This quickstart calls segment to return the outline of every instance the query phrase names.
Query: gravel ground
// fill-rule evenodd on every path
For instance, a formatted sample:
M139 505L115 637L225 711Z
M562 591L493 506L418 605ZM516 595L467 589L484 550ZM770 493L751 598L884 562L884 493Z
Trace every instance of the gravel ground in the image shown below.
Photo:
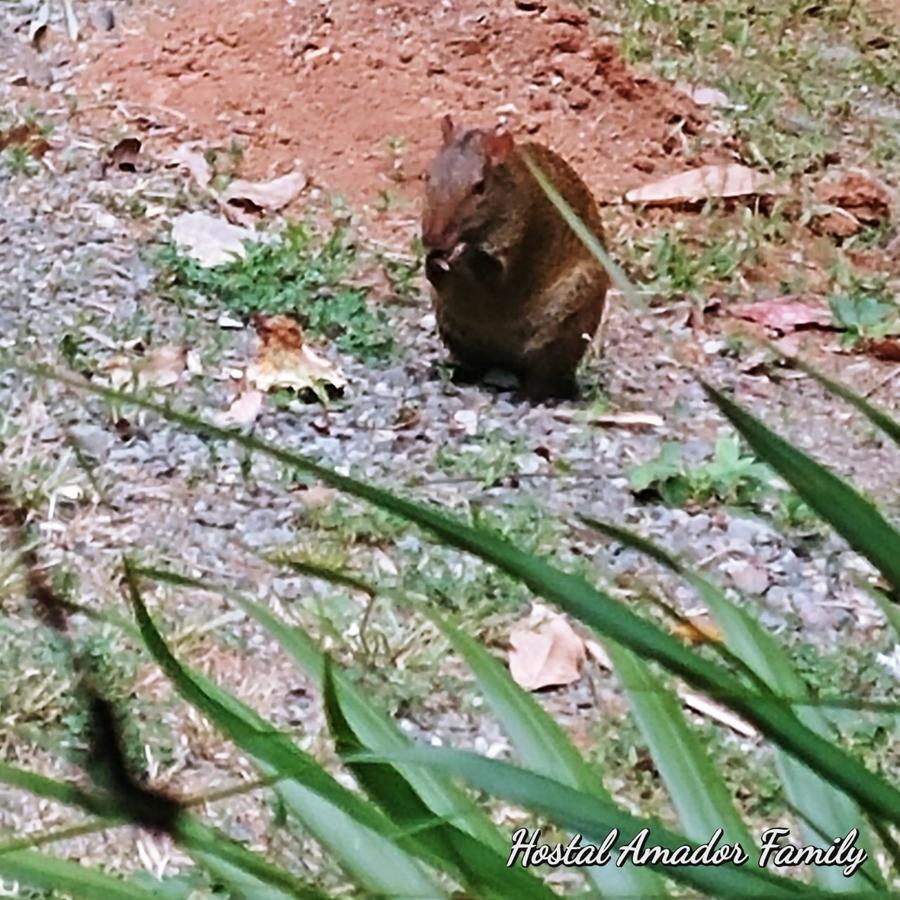
M690 375L691 367L728 388L769 423L875 495L896 516L900 499L897 455L856 416L835 405L809 380L748 373L716 333L700 335L687 326L688 308L680 303L652 312L613 307L602 359L591 362L584 380L598 382L616 411L648 411L663 415L663 427L642 430L584 424L579 418L587 403L529 407L507 392L449 385L436 374L442 357L423 288L417 307L390 307L400 356L389 368L369 368L325 346L350 379L348 391L325 413L317 403L266 408L255 433L369 481L466 511L478 506L534 536L579 512L624 523L682 553L724 581L755 591L764 624L785 635L831 649L848 643L885 649L880 616L853 580L866 567L833 535L785 538L763 519L718 506L691 512L637 501L627 486L630 466L654 458L665 439L685 440L690 456L705 456L724 426ZM316 604L335 599L335 591L273 567L260 552L306 545L320 533L304 527L315 501L266 460L254 460L251 478L243 478L241 454L229 446L215 448L151 415L115 415L100 401L7 371L0 376L0 432L3 466L18 490L30 496L42 561L77 573L80 601L112 609L121 604L116 572L123 552L139 548L142 557L234 585L309 623ZM101 361L138 339L150 348L188 339L204 363L204 372L163 393L178 404L211 414L228 406L225 369L246 365L254 344L250 328L233 333L224 346L216 308L180 308L160 297L143 249L177 211L199 205L176 173L160 171L99 177L97 140L66 115L66 67L55 72L62 91L27 91L9 84L16 63L0 64L3 105L20 113L33 101L53 120L52 149L31 177L0 168L0 346L20 359L61 362L61 344L66 334L79 335L84 354ZM176 624L192 661L280 723L298 730L306 746L325 753L316 694L263 636L212 594L158 592L160 616ZM400 719L412 733L493 752L506 747L500 733L470 702L457 703L448 688L464 674L419 623L383 609L372 620L395 648L411 640L415 647L390 674L376 664L360 676L388 698L403 680L415 704L397 702ZM180 792L220 786L253 770L230 749L217 743L209 727L170 702L156 735L147 736L148 771ZM411 536L352 549L350 561L366 575L414 581L417 573L444 564L469 591L478 568ZM653 571L636 556L580 530L563 528L549 548L624 588ZM496 432L516 450L507 476L490 488L440 470L436 456L472 445L472 436ZM544 699L576 736L586 713L621 715L621 703L608 676L600 672ZM132 867L131 840L140 842L143 863L163 872L178 856L162 842L132 834L126 839L93 837L67 843L63 851ZM21 718L0 704L11 730L0 736L6 758L56 773L68 770L51 752L26 746L29 728L52 727L57 716ZM9 791L0 791L0 829L9 833L42 829L72 819ZM524 609L517 593L509 603L495 597L462 615L476 632L500 641ZM218 812L219 820L260 844L267 840L262 806L246 799ZM48 676L20 650L6 655L10 700L22 700ZM869 391L889 373L870 360L826 354L823 359L853 386ZM143 657L129 664L131 696L153 702L172 697ZM335 650L351 662L359 650L359 602L345 599L344 643ZM9 589L6 641L28 637L30 613ZM95 462L95 490L68 447L68 433ZM683 610L698 608L689 591L653 575ZM151 202L154 215L137 220L122 212L135 195ZM10 2L0 7L0 34L18 22L24 7ZM167 759L155 759L151 747L161 734L171 743ZM897 391L874 395L897 412ZM122 638L106 637L114 652L128 646ZM204 645L203 634L216 628L217 640ZM284 853L313 854L300 844Z

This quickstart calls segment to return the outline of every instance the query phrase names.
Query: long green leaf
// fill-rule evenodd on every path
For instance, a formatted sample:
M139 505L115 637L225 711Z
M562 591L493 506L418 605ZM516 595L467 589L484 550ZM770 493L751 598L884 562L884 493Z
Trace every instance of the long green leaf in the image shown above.
M794 356L785 356L786 360L789 365L799 369L820 383L829 391L852 405L867 418L870 422L887 435L900 446L900 421L896 420L885 411L871 403L866 399L849 388L825 375L806 361ZM771 347L777 352L777 348Z
M287 626L266 607L224 586L211 584L206 580L196 579L165 569L146 567L134 567L137 575L170 584L218 593L232 601L276 638L285 651L294 659L317 688L321 691L324 654L310 637L299 628ZM499 851L504 851L508 844L496 828L467 795L439 773L412 767L403 773L436 815L467 831L475 838ZM332 673L341 705L355 732L370 749L377 751L410 746L410 741L386 714L376 707L345 673L333 666Z
M611 523L580 517L585 523L617 541L647 555L686 580L697 592L721 628L728 647L774 692L800 702L795 711L799 719L822 737L833 737L833 731L827 718L817 709L804 681L794 669L788 657L772 636L742 608L731 602L721 589L687 565L650 540ZM776 762L789 802L802 816L802 826L808 844L815 844L849 832L853 828L859 829L859 846L872 847L873 843L858 805L843 792L830 785L807 767L776 748ZM837 869L815 867L814 876L818 883L833 890L856 890L866 880L880 887L883 883L871 853L870 860L848 879Z
M423 607L422 611L442 632L471 669L481 690L516 750L530 769L567 785L595 795L607 803L613 802L596 771L583 759L556 721L528 694L520 688L487 650L437 612ZM623 866L588 867L586 873L598 888L612 896L666 897L666 891L660 879L648 869L637 868L628 863Z
M157 891L140 886L72 861L56 858L36 851L20 850L0 855L0 878L17 881L37 889L56 892L60 891L71 897L86 900L97 900L101 897L110 900L159 900L160 895Z
M779 701L747 692L743 685L726 670L684 647L678 640L630 611L610 596L590 586L584 579L557 569L535 555L528 554L487 529L474 528L437 509L410 501L368 484L340 474L306 458L234 429L222 428L183 411L175 410L140 396L91 384L87 385L43 367L17 366L18 370L57 381L116 401L155 411L167 419L208 437L233 441L240 446L266 454L288 466L316 475L328 484L427 528L448 544L482 558L525 583L536 593L554 602L590 626L642 656L654 659L707 694L726 696L729 705L785 749L855 797L864 808L893 822L900 822L900 790L872 773L851 754L821 738L797 720L792 711Z
M195 706L244 751L259 761L266 772L276 773L287 782L279 785L279 792L299 810L307 806L317 825L316 835L335 855L341 864L370 892L390 896L415 896L442 897L444 893L410 856L410 852L439 867L442 861L434 857L418 842L401 832L373 806L342 786L311 757L303 752L284 734L274 729L236 699L195 674L189 673L173 656L150 618L136 585L134 568L127 562L126 568L129 596L142 637L151 655L185 700ZM371 866L371 859L380 859L379 867Z
M506 799L536 812L588 841L601 845L613 830L620 832L613 845L620 848L645 828L650 829L647 844L672 849L682 846L699 846L666 829L658 822L633 816L591 794L573 789L554 780L499 761L488 759L472 753L441 748L422 747L415 750L399 751L389 759L398 762L416 762L452 773L478 789ZM741 867L726 863L719 865L678 866L648 862L651 868L680 882L720 898L765 897L822 897L822 892L756 868L752 847L743 847L751 859ZM378 760L370 755L360 759Z
M322 900L322 895L289 873L274 866L217 830L205 825L183 810L175 821L172 837L200 862L229 885L244 888L251 884L256 895L277 900L296 898L303 900ZM120 825L130 820L128 810L122 809L115 799L101 794L89 794L83 790L39 774L22 770L0 762L0 782L26 790L39 797L75 807L99 816L111 826ZM28 851L10 849L0 853L0 860L12 855ZM232 884L228 875L239 873L240 877Z
M628 650L612 641L606 641L604 645L617 675L621 681L640 729L650 749L653 760L670 794L683 831L694 840L702 840L721 826L724 831L724 840L731 843L739 842L746 847L752 846L752 838L732 801L730 791L691 727L687 723L679 701L667 686L650 671L649 667Z
M742 435L758 456L774 468L815 511L841 534L852 548L864 556L879 569L894 591L900 594L900 532L888 522L874 504L864 498L849 484L779 437L755 417L704 381L703 388L718 408Z
M460 880L474 896L492 900L523 898L538 898L550 900L557 895L525 869L511 870L506 867L506 854L501 856L473 839L470 835L436 818L394 765L387 763L362 763L354 761L353 755L369 751L354 733L343 714L327 661L323 676L323 699L329 725L338 754L345 760L364 789L397 824L414 831L433 851L453 866Z

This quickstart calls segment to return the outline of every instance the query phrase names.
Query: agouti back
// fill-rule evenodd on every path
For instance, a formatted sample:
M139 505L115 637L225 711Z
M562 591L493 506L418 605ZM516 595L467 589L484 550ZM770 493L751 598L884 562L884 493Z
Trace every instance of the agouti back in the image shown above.
M594 199L585 184L566 161L548 147L532 142L519 147L506 131L457 130L448 116L442 122L443 144L428 171L421 237L426 251L426 275L431 284L440 336L457 361L476 377L493 367L515 372L528 398L537 401L553 396L572 397L577 391L575 371L601 320L608 283L607 274L555 208L525 164L521 153L525 150L587 226L602 240L602 227Z

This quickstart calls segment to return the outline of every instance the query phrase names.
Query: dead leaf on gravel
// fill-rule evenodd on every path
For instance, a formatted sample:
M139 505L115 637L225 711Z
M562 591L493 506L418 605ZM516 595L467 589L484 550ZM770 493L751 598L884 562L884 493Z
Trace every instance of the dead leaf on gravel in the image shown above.
M0 151L12 146L24 147L33 158L42 158L51 146L43 136L38 125L32 122L27 122L12 127L0 133Z
M852 168L829 175L817 185L815 195L816 201L824 206L822 212L814 215L812 226L815 231L837 237L847 237L860 231L865 225L876 226L890 221L892 208L895 202L894 194L885 184L864 169Z
M211 267L231 262L245 255L244 241L255 240L255 234L252 230L231 224L204 212L190 212L181 214L173 220L171 236L177 246L204 267Z
M161 345L142 357L136 359L125 354L117 354L105 361L99 370L108 377L111 388L118 389L133 383L139 389L146 387L166 387L177 383L187 367L188 353L184 347L177 345Z
M758 323L782 334L788 333L804 327L834 328L834 321L831 311L824 299L815 297L805 297L798 295L787 295L770 300L733 307L730 311L733 316Z
M197 185L201 188L206 188L211 182L213 175L212 170L204 154L195 143L184 143L162 157L166 163L178 166L187 171Z
M107 165L126 172L135 172L142 144L138 138L126 138L121 140L108 152Z
M266 182L254 182L243 180L236 180L231 183L222 195L222 200L228 204L250 212L261 213L274 212L288 205L297 197L307 184L306 176L298 170Z
M722 632L711 617L707 615L702 615L687 618L683 621L675 624L672 629L672 633L691 644L707 643L711 642L720 643L723 638Z
M870 339L863 342L862 347L863 351L879 359L900 363L900 338L884 338L880 339Z
M565 617L535 603L531 614L525 622L511 632L509 640L511 648L508 659L510 673L514 681L524 689L533 691L544 687L567 685L579 679L586 654L584 642L574 631Z
M659 205L697 202L710 198L729 198L778 192L771 176L738 164L707 165L671 176L629 191L624 195L627 202L638 204Z
M336 367L313 351L305 342L302 330L296 320L284 315L268 316L256 315L253 322L261 341L255 362L248 366L246 373L247 383L264 392L282 388L294 390L299 393L309 390L317 393L328 386L341 391L347 385L344 376Z
M219 413L214 417L216 424L225 427L237 427L252 424L258 417L262 410L264 397L262 392L252 389L241 392L232 402L227 410Z

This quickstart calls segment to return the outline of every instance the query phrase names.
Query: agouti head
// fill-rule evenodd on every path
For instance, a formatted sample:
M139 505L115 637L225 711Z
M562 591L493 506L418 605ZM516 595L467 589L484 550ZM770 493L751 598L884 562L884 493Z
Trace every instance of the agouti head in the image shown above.
M499 198L505 193L502 184L503 165L515 146L509 133L501 130L457 129L448 115L442 121L442 146L430 165L426 178L425 200L422 224L422 241L427 250L450 256L463 244L476 243L497 218Z

